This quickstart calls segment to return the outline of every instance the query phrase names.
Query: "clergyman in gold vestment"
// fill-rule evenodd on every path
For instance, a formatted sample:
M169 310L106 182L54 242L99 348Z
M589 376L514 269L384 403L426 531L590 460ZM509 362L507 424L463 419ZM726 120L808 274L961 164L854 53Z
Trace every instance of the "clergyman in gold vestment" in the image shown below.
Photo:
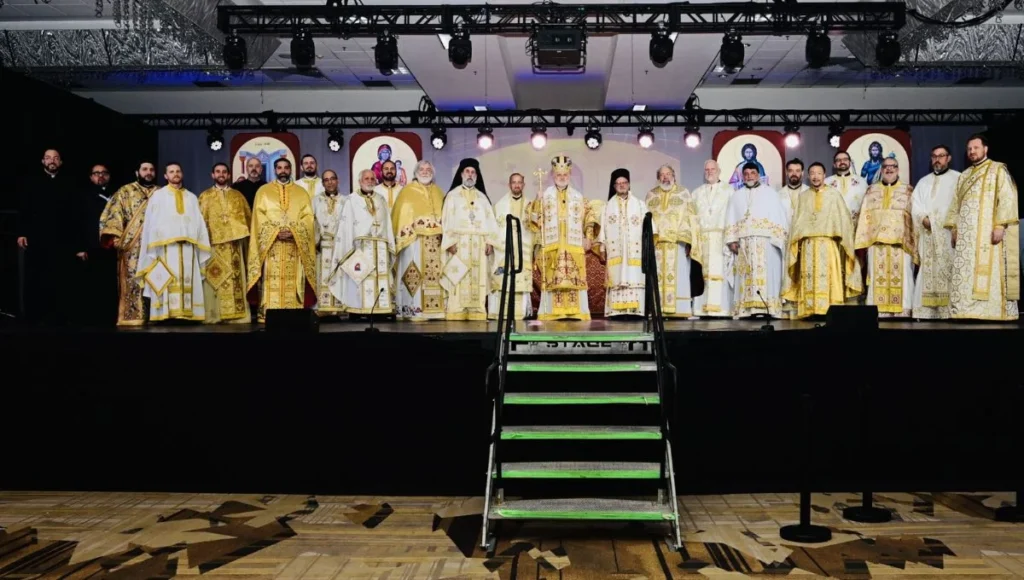
M144 304L142 280L136 277L141 247L142 232L145 214L149 199L156 188L156 170L153 162L143 161L136 170L137 181L121 187L110 198L100 217L99 230L101 246L117 249L119 302L117 326L141 326L147 321L149 309Z
M206 323L250 323L251 315L246 298L246 263L245 254L250 234L251 209L244 196L238 191L229 187L230 175L228 166L224 163L216 163L211 174L216 184L199 195L198 202L209 233L211 246L211 259L206 265L203 282Z
M310 198L306 190L291 181L291 163L286 159L278 159L274 166L277 180L260 187L254 201L250 231L247 276L250 301L254 301L253 289L260 282L258 322L265 322L266 311L270 309L295 309L312 306L315 302L316 272L314 215Z
M837 189L825 185L825 166L816 162L809 165L808 174L811 187L796 194L787 253L787 277L784 283L783 298L796 305L796 318L827 314L830 306L843 304L848 299L859 295L864 291L860 267L854 251L854 224L843 196Z
M1018 204L1018 191L1005 165L988 159L987 139L977 134L967 141L967 156L972 165L960 175L955 196L946 219L945 227L952 230L952 242L955 249L950 287L950 316L954 319L1002 320L1017 320L1019 316L1020 282L1020 260Z

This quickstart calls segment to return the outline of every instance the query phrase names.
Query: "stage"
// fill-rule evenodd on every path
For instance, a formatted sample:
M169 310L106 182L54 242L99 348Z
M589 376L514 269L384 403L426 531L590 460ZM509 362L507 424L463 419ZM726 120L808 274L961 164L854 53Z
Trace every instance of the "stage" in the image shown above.
M480 495L483 491L491 410L484 391L485 370L493 358L494 322L374 323L380 332L365 332L366 322L324 322L317 334L278 334L257 326L164 326L116 330L4 328L0 337L7 375L4 391L4 489L177 491L427 495ZM764 321L675 320L665 323L671 359L680 371L673 439L679 493L791 492L799 488L799 472L809 467L815 490L885 489L970 490L1017 488L1014 469L1022 444L1019 356L1022 330L1019 324L884 321L877 336L833 335L819 322L773 321L774 331L761 331ZM637 331L643 322L596 321L589 323L519 323L520 332ZM807 451L799 411L802 393L814 395L812 450ZM868 386L867 413L860 410L860 392Z

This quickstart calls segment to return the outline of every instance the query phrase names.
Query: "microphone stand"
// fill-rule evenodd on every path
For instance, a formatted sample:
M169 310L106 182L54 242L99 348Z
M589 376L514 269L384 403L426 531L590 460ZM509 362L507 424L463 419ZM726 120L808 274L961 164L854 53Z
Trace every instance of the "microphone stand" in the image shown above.
M369 327L363 330L366 332L370 332L372 333L379 332L379 329L373 326L373 317L374 311L379 301L380 296L384 293L385 288L380 288L374 303L371 307L369 318Z
M765 316L767 321L761 328L762 331L773 331L775 330L771 322L771 317L768 304L762 295L759 289L755 291L756 293L764 305L766 310Z

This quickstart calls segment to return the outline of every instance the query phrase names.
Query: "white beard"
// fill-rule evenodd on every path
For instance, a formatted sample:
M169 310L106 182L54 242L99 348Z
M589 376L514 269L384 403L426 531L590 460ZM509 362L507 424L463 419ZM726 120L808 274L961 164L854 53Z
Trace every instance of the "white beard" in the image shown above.
M367 189L361 187L361 192L365 194L370 194L373 192L373 188Z
M744 182L744 183L748 188L752 188L758 185L759 181L746 181L748 182Z
M659 187L664 191L670 191L674 186L674 184L667 184L659 182Z
M418 176L414 178L416 181L425 186L427 186L434 182L433 177L430 178L425 181L419 177Z
M467 178L469 179L464 179L462 184L465 188L469 189L474 188L476 183L475 179L471 178Z

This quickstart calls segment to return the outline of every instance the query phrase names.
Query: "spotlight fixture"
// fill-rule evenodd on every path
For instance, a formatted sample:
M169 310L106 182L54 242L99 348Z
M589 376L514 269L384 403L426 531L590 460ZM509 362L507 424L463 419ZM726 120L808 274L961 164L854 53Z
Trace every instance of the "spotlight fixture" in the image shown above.
M328 130L329 136L327 142L329 149L333 152L339 152L342 148L344 142L343 129L332 128Z
M494 144L493 131L490 127L480 127L478 131L477 143L480 148L486 150L491 148Z
M226 38L222 56L226 67L233 72L241 71L245 66L247 58L247 50L245 38L232 34Z
M685 145L690 148L698 148L701 142L701 137L699 129L695 124L685 127L684 140Z
M795 148L799 146L801 141L798 127L794 125L785 126L785 132L784 141L787 148Z
M546 145L547 141L546 128L538 125L533 128L530 140L532 147L536 150L542 150Z
M468 64L472 59L472 43L470 39L468 31L464 29L460 26L451 36L448 46L448 54L451 64L457 69L465 69Z
M596 125L589 125L584 138L587 149L596 150L602 145L602 136L599 129Z
M209 147L212 151L218 151L222 149L224 144L223 131L220 127L212 127L208 132L207 142Z
M834 124L829 126L829 131L828 135L829 141L830 146L834 148L839 148L840 144L840 138L843 131L843 127Z
M744 45L742 41L742 36L736 32L730 31L725 34L723 40L720 52L720 64L728 73L734 73L742 67L744 59Z
M299 70L308 70L314 67L316 60L316 53L314 40L308 29L303 28L296 31L290 43L291 57L292 64Z
M439 126L432 129L431 139L431 143L435 150L441 150L446 145L447 141L446 129Z
M662 68L673 59L674 43L667 29L661 28L652 34L649 46L649 57L655 67Z
M639 146L645 149L649 148L653 145L655 140L652 128L648 125L644 125L639 128L637 139Z
M377 43L374 48L374 52L375 64L382 75L389 76L393 74L398 68L398 62L399 58L397 44L397 38L386 29L378 34L377 39Z
M888 31L879 34L878 40L875 53L877 63L880 68L889 68L894 66L899 60L901 53L901 45L895 32Z
M805 48L805 58L810 68L817 69L827 65L831 57L831 41L824 29L819 28L810 32L807 38Z

